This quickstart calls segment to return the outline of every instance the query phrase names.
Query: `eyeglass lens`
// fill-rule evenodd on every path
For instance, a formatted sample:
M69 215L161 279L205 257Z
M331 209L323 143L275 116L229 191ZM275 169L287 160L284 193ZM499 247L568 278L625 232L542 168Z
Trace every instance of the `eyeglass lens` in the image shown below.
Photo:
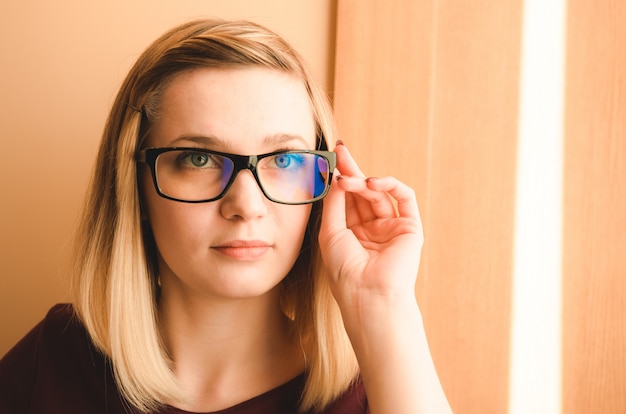
M235 169L234 162L230 158L220 155L201 151L175 150L161 153L156 160L156 174L160 191L167 196L186 201L197 201L213 199L221 195L229 183ZM257 177L263 191L271 200L288 203L303 203L314 199L322 195L328 185L329 175L329 164L327 159L320 155L303 152L284 152L259 159L256 168Z

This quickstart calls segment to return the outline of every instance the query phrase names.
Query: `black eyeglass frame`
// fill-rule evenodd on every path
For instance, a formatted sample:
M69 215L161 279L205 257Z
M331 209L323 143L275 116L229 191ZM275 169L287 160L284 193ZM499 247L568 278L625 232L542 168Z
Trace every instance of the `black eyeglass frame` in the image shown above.
M192 147L163 147L159 148L147 148L136 151L135 162L147 164L150 169L153 183L158 195L166 199L180 202L191 203L204 203L218 200L223 198L234 182L239 172L246 169L251 171L259 187L266 198L275 203L290 205L296 205L309 204L324 198L329 191L332 180L333 173L336 167L336 155L334 152L322 150L286 150L278 151L256 155L241 155L222 152L202 148ZM215 197L209 199L195 200L189 200L179 199L168 195L162 192L158 183L156 168L156 161L159 155L173 151L190 151L221 156L230 159L233 163L233 171L229 180L220 194ZM259 161L265 158L281 154L302 154L302 153L318 155L326 159L329 165L328 182L323 192L315 198L302 202L287 202L275 199L269 195L263 187L256 170Z

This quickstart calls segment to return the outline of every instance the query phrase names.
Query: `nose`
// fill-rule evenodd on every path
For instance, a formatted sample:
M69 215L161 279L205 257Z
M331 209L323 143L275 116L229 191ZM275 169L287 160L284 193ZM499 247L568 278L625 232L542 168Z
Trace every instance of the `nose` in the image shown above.
M227 192L221 200L220 211L223 217L227 219L233 219L250 220L264 216L267 212L268 204L269 200L266 199L253 175L251 171L247 170L241 170Z

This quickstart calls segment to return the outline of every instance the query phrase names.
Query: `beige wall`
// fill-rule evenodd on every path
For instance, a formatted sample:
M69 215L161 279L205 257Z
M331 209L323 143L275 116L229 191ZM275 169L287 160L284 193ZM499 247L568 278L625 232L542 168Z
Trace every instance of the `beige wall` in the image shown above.
M179 1L117 0L93 2L75 0L2 2L0 32L0 190L0 357L44 315L48 308L56 302L67 301L67 285L63 267L69 239L73 230L105 118L121 80L140 52L161 33L179 23L198 17L244 18L264 24L284 35L304 56L324 86L331 88L334 35L334 0L191 0Z
M611 0L569 0L568 29L565 129L564 235L563 324L563 413L626 413L626 50L623 43L626 38L626 2Z

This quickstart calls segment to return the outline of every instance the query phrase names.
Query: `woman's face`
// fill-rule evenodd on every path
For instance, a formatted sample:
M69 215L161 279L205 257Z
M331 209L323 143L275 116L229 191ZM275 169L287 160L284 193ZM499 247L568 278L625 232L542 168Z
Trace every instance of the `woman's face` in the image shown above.
M159 273L164 293L177 291L185 297L244 298L260 296L272 290L287 274L298 257L312 205L283 205L272 202L264 196L250 171L242 170L223 198L212 202L193 204L174 201L159 197L148 173L141 174L146 211L159 252ZM262 68L245 69L199 69L179 75L167 86L162 99L161 113L148 135L145 147L193 147L243 155L256 155L284 149L314 149L316 141L315 126L309 98L302 82L289 74Z

